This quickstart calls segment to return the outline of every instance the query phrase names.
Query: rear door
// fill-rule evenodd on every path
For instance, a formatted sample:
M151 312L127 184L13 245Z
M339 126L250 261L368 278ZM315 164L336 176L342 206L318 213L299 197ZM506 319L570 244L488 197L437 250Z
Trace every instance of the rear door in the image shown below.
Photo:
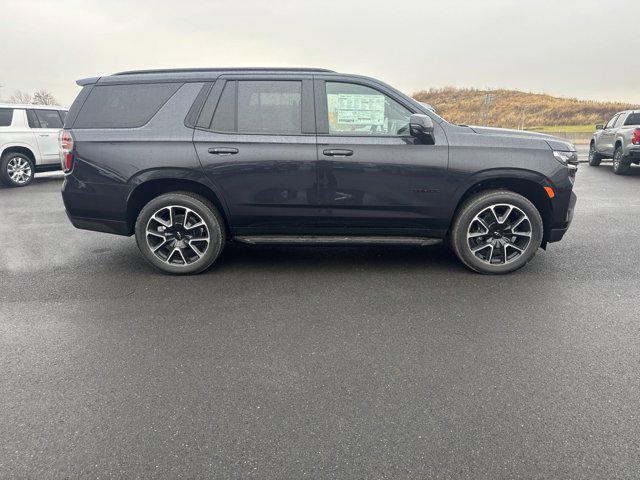
M58 143L58 134L63 125L63 120L60 114L57 110L43 109L28 109L27 114L28 122L35 135L42 159L42 164L50 164L59 162Z
M198 156L207 175L222 193L231 217L234 234L312 234L318 215L317 203L315 118L313 112L313 77L301 75L276 75L240 76L226 75L218 79L204 105L196 126L194 141Z
M422 113L395 92L367 79L355 79L348 77L316 76L315 92L318 132L319 200L322 211L319 224L327 234L376 235L438 235L447 222L443 215L447 189L446 174L448 159L448 144L440 125L435 125L435 142L429 142L410 136L409 121L411 113Z

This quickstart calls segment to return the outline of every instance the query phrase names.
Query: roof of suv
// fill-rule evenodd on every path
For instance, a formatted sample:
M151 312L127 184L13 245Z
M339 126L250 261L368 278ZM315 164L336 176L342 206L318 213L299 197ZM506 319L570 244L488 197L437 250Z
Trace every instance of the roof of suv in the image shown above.
M24 109L40 109L63 110L67 110L66 108L61 106L55 105L46 105L28 104L6 103L0 103L0 108Z
M239 67L237 68L200 68L166 69L138 70L119 72L108 76L87 78L78 80L77 84L81 86L97 83L133 83L147 81L163 82L172 81L205 81L214 79L223 74L246 73L273 74L297 74L320 73L337 73L331 70L316 68L290 68L268 67L251 67L245 68Z

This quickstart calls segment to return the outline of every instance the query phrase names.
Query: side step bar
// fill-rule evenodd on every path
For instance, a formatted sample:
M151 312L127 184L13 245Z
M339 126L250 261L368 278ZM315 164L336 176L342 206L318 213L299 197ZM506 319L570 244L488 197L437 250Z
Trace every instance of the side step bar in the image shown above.
M435 238L419 237L379 236L288 236L262 235L260 236L236 236L233 240L243 243L253 245L285 244L308 245L404 245L427 246L441 243L442 239Z

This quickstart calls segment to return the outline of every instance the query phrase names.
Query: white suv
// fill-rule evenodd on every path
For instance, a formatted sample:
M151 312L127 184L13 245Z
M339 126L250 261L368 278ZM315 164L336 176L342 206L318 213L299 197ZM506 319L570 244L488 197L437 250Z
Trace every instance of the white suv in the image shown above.
M0 104L0 181L9 186L27 186L32 180L35 173L60 169L58 137L59 132L62 128L67 111L62 107L34 105Z

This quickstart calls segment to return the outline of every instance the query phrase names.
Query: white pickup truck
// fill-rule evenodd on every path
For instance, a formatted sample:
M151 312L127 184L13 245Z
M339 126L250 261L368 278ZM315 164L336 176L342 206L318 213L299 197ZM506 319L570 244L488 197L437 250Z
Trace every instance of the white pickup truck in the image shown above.
M640 164L640 110L630 110L617 113L606 125L596 125L596 131L591 141L589 156L589 165L598 167L603 159L613 158L613 172L619 175L629 173L632 164Z
M0 181L9 186L27 186L32 180L35 173L60 169L58 135L62 128L67 111L63 107L51 106L8 104L0 104Z

